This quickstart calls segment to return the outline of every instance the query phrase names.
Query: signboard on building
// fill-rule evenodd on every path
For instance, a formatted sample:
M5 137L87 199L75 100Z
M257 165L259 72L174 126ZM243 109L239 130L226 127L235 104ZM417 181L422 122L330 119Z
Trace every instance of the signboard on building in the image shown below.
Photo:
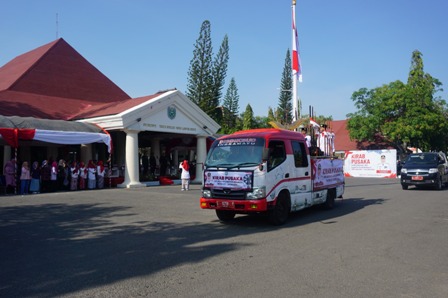
M344 170L344 175L347 177L366 177L389 178L397 178L397 153L395 149L388 149L386 150L369 150L349 151L345 151Z

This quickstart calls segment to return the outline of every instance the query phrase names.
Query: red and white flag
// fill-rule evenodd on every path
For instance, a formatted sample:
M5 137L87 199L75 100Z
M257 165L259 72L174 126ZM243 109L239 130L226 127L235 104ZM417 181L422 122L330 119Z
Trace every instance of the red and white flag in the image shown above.
M300 82L302 82L302 70L300 58L299 47L298 37L295 18L295 1L293 1L292 12L292 34L293 38L292 47L293 47L292 52L292 62L293 76Z
M309 124L314 126L312 127L320 127L320 125L311 118L310 118L309 122L311 123Z

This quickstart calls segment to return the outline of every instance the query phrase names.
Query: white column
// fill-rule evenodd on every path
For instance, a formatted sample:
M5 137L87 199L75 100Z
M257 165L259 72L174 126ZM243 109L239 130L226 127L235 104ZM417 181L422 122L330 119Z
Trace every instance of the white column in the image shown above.
M195 179L191 182L196 183L201 183L202 185L203 177L203 167L206 157L207 152L206 151L206 135L198 135L196 136L197 140L197 159Z
M129 130L125 130L126 136L126 160L124 178L124 182L116 187L124 188L128 188L145 187L146 185L139 182L139 175L138 152L138 135L139 131Z

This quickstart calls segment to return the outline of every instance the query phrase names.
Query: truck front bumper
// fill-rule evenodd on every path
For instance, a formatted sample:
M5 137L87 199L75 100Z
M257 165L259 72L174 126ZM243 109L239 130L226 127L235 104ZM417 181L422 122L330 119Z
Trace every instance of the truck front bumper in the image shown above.
M234 200L214 198L205 198L201 197L200 202L200 207L203 209L229 210L231 210L240 213L263 212L268 210L268 204L266 199L253 200Z

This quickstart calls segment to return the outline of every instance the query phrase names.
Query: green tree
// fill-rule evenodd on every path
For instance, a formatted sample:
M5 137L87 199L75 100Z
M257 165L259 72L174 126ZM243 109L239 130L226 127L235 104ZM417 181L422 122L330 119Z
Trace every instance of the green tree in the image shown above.
M211 23L207 20L202 23L199 35L194 46L193 57L190 63L188 74L188 79L186 95L207 114L219 123L221 119L222 115L219 108L220 100L227 72L227 68L229 57L229 48L227 35L225 36L218 52L213 60L213 50L211 38Z
M394 143L404 153L409 145L425 150L445 150L447 145L446 140L448 135L447 110L446 102L434 96L441 89L441 83L423 71L423 63L422 54L418 51L413 51L412 60L407 84L397 81L370 90L362 88L352 94L352 98L358 111L347 115L349 119L347 125L351 139L362 141L366 140L373 141L376 136L381 136Z
M242 129L246 130L247 129L251 129L255 127L255 124L254 117L252 108L249 103L246 107L245 111L242 115Z
M291 56L288 48L286 55L285 62L282 74L281 85L280 89L279 102L277 111L278 121L282 124L290 124L292 121L292 88L291 65Z
M212 43L210 33L210 22L207 20L202 23L198 39L196 41L194 50L188 73L188 79L186 95L196 104L208 114L210 111L208 104L212 101L213 95L213 91L212 86L213 82L212 69Z
M229 36L225 35L220 48L213 62L212 70L213 86L213 96L212 100L209 104L215 107L219 106L222 95L222 90L224 86L227 73L228 62L229 58L229 52L228 37ZM214 118L214 115L209 115L216 120L220 119L218 114ZM217 108L215 111L219 111Z
M234 77L230 81L223 103L223 110L222 108L223 117L221 123L221 133L231 133L237 130L236 123L236 119L238 115L239 111L239 99L238 90Z

